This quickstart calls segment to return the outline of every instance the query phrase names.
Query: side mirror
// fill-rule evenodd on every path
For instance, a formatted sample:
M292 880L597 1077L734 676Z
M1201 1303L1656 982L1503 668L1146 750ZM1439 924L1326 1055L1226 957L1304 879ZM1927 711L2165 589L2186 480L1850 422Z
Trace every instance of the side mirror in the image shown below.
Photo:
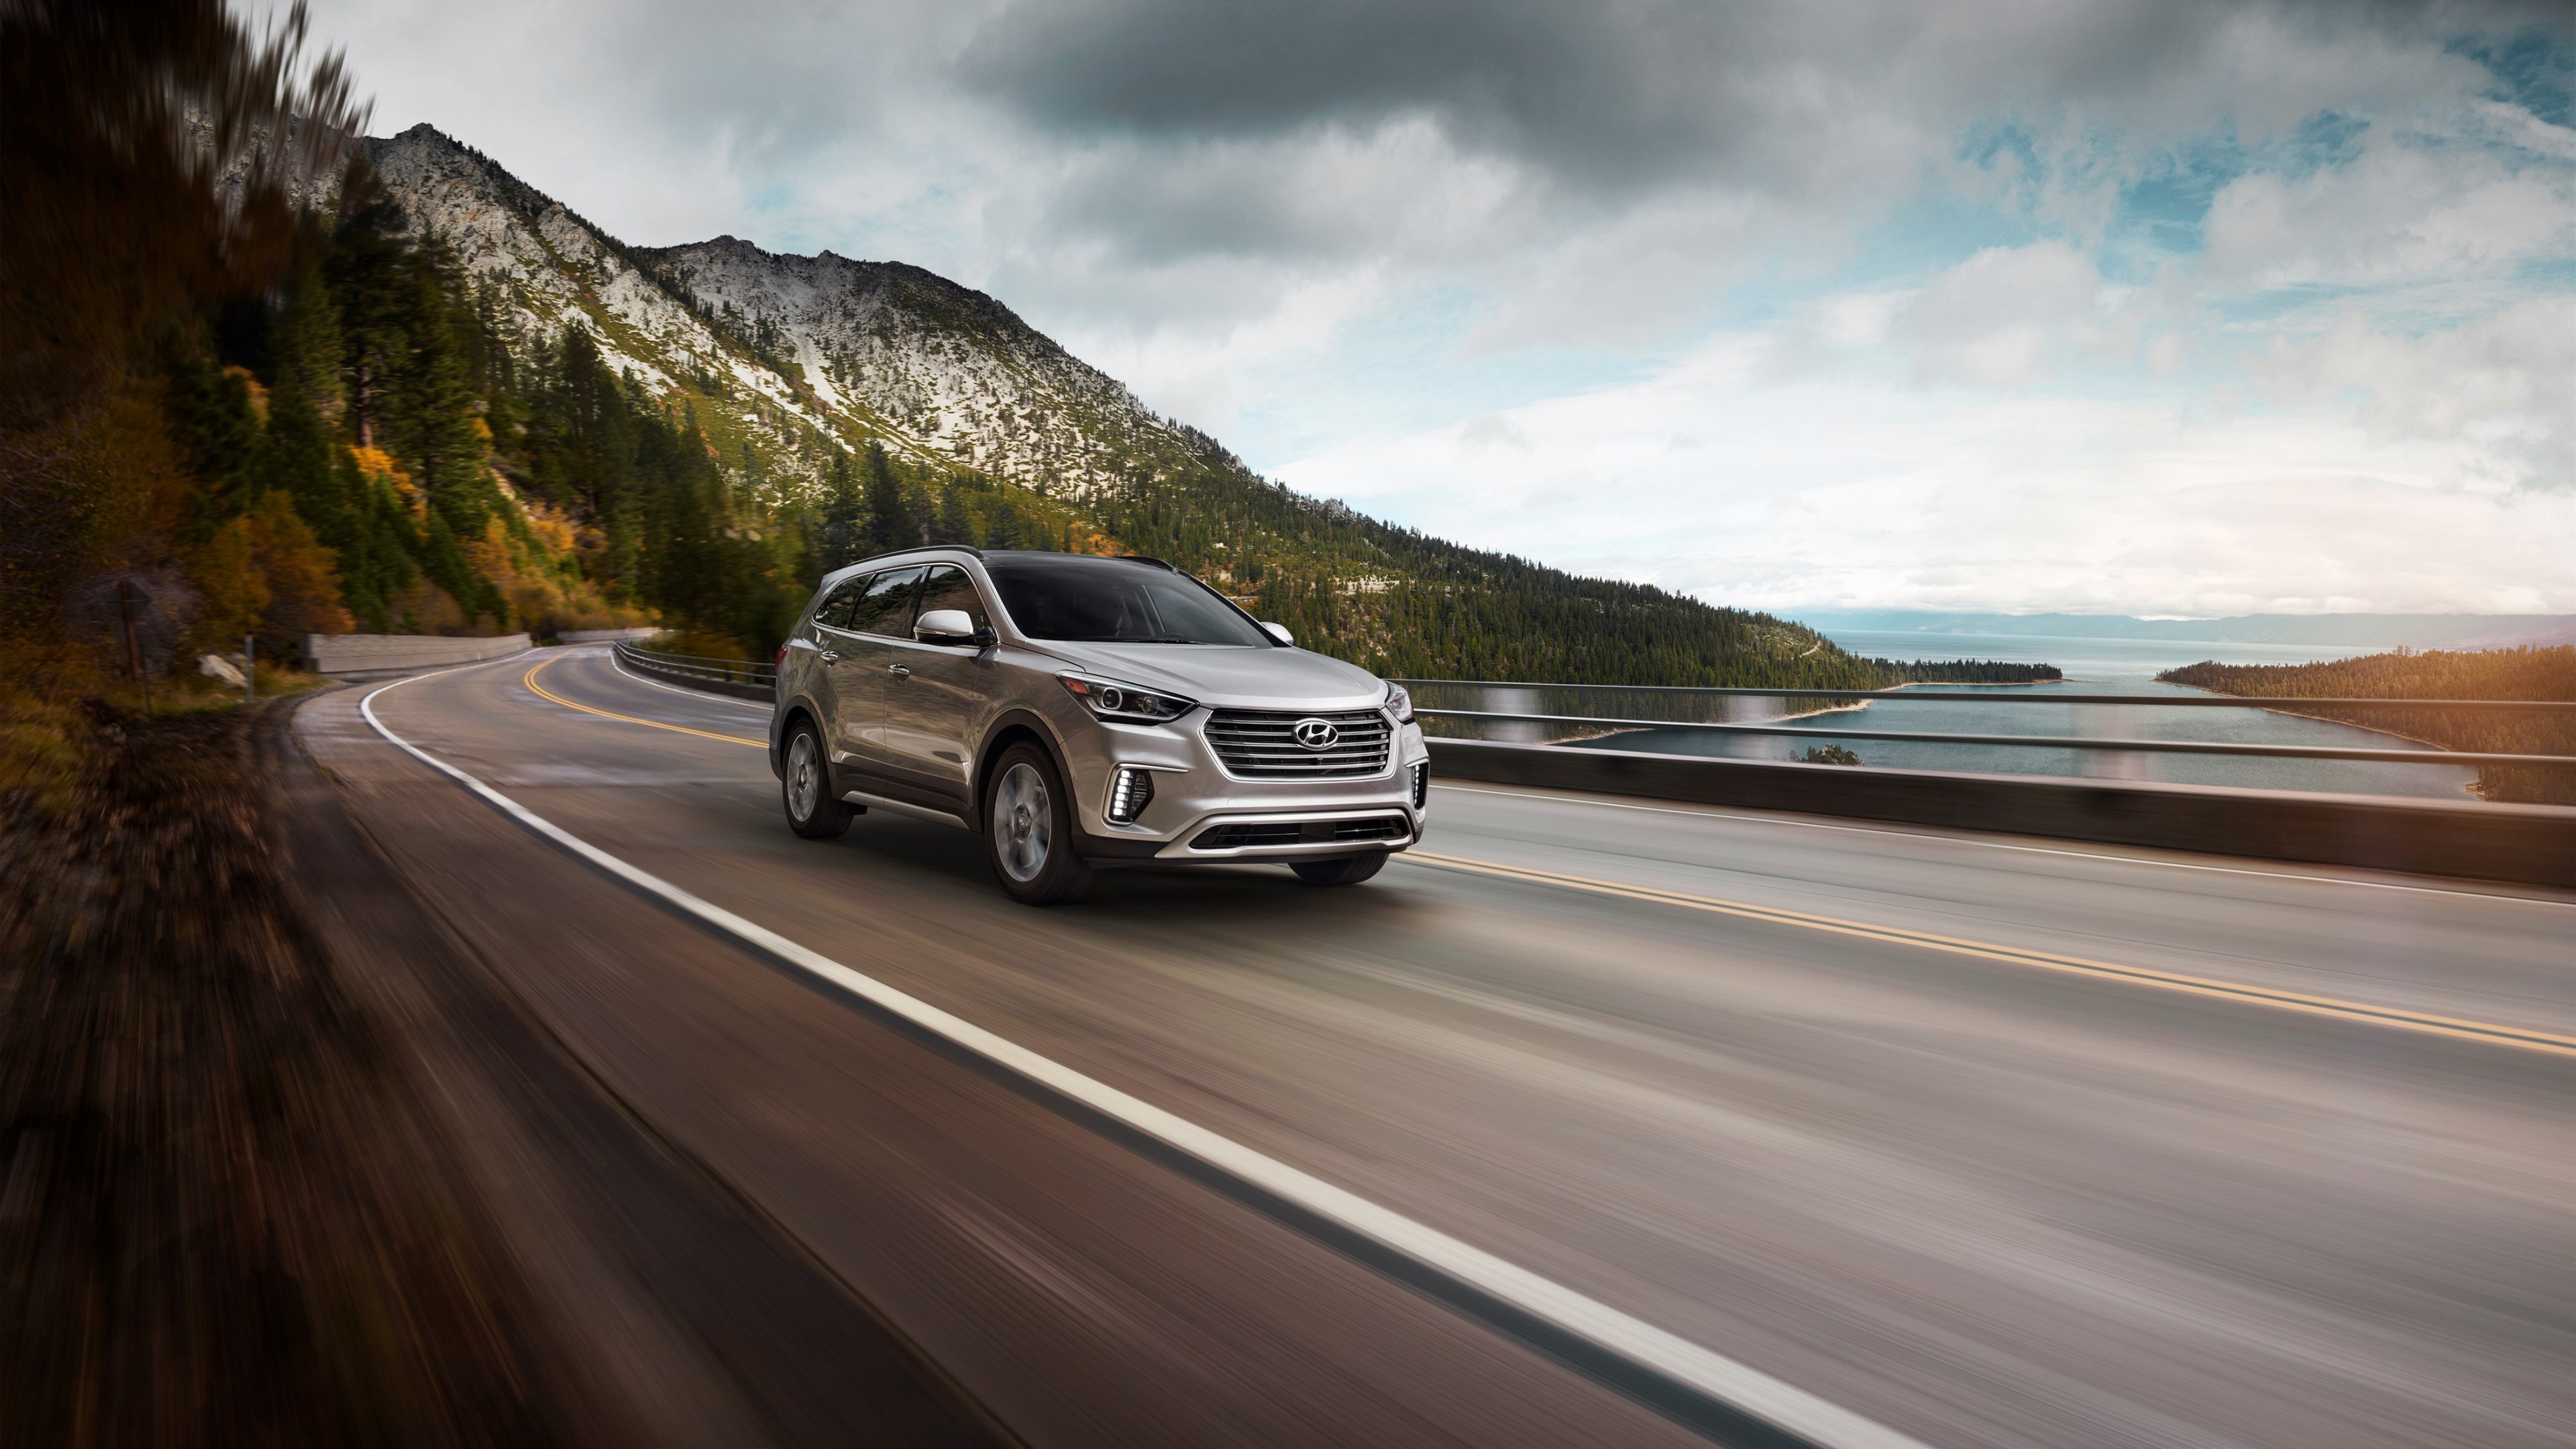
M1264 621L1260 627L1282 646L1294 647L1294 635L1284 624Z
M969 614L962 610L941 609L926 612L919 617L914 626L914 637L919 642L954 645L983 643L990 631L978 629Z

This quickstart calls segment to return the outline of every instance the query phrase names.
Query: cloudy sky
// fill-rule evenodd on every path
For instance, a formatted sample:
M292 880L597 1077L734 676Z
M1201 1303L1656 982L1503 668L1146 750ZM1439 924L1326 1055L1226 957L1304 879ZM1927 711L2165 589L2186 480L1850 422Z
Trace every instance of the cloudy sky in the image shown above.
M669 244L730 232L776 250L910 260L991 292L1158 408L1214 432L1265 474L1438 534L1742 604L2198 614L2346 610L2576 612L2576 29L2565 4L2202 3L2198 0L1764 0L1726 5L1659 0L1067 0L1056 2L313 0L317 32L347 50L383 134L429 120L632 243Z

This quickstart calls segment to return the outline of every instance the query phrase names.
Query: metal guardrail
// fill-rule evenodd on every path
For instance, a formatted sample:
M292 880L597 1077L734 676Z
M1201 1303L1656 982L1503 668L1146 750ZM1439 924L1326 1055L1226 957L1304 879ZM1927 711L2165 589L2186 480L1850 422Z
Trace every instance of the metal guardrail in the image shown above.
M1827 741L1858 740L1986 746L2152 752L2409 763L2576 766L2576 757L2455 751L2247 744L2106 737L2074 737L1812 728L1780 725L1526 714L1415 707L1419 717L1528 722L1626 730L1674 730L1772 736L1795 736Z
M2298 713L2326 707L2413 711L2576 715L2576 701L2464 700L2095 694L2031 691L2017 685L1961 690L1643 686L1403 679L1395 681L1415 693L1417 716L1482 724L1509 723L1555 729L1616 733L1653 730L1795 738L1828 744L1858 741L2124 753L2128 752L2408 764L2576 768L2576 755L2242 743L2126 737L1995 734L1809 727L1786 723L1666 716L1448 708L1423 702L1450 691L1505 692L1524 700L1538 694L1607 695L1662 701L1759 699L1910 702L2275 710ZM713 684L723 692L766 697L775 691L776 672L770 664L654 651L620 641L611 647L623 661L657 673Z
M644 649L619 641L612 646L618 657L626 662L661 673L737 686L746 686L766 691L775 690L776 672L771 664L674 654Z
M2006 692L2031 688L2025 684L2000 684L1965 690L1785 688L1612 685L1523 682L1395 679L1395 683L1411 689L1479 689L1585 691L1655 695L2042 704L2129 705L2160 707L2269 708L2361 707L2473 711L2576 712L2576 701L2465 700L2377 698L2237 696L2208 694L2180 695L2130 695Z
M1952 733L1839 727L1818 728L1777 721L1652 715L1598 712L1546 712L1533 708L1445 708L1436 702L1459 691L1477 691L1479 704L1538 704L1545 696L1612 697L1631 707L1705 699L1724 707L1730 700L1759 699L1836 701L1856 705L1871 701L2267 710L2307 715L2321 708L2406 712L2514 713L2576 716L2576 701L2543 701L2086 694L2029 690L2026 686L1938 690L1581 685L1493 681L1397 680L1415 695L1416 716L1486 725L1504 723L1538 727L1542 731L1617 733L1654 730L1800 738L1824 744L1870 740L1916 744L2475 766L2576 767L2576 756L2421 748L2374 748L2119 737ZM2368 731L2369 723L2340 718L2328 721Z

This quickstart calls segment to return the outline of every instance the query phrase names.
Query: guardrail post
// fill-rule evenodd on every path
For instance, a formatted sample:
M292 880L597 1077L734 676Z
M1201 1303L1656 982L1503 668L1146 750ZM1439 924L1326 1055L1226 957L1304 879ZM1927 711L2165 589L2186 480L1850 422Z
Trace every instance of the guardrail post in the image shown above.
M1482 709L1492 713L1529 714L1542 713L1540 692L1531 688L1489 688L1480 691ZM1542 743L1546 737L1545 727L1535 722L1504 721L1485 723L1486 738L1515 743Z
M1789 700L1784 696L1730 696L1723 699L1722 720L1728 723L1769 723L1786 721L1789 711ZM1795 741L1775 736L1749 735L1719 738L1720 753L1737 758L1789 760L1794 757Z
M2084 768L2088 777L2127 780L2144 779L2150 777L2144 757L2138 752L2105 748L2085 752ZM2098 738L2119 739L2136 737L2137 712L2127 704L2100 707L2099 718L2086 721L2082 733Z

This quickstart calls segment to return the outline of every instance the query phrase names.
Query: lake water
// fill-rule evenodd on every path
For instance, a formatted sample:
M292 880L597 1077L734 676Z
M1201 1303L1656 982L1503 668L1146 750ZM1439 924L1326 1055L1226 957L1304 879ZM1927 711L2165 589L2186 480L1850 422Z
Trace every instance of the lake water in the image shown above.
M1853 739L1844 744L1868 765L1896 768L2146 780L2240 787L2465 799L2477 773L2471 766L2243 758L2009 746L1951 745ZM2374 731L2258 710L1909 701L1900 696L1873 700L1864 708L1797 719L1795 724L1827 731L1874 729L1969 734L2178 740L2368 748L2421 747ZM2384 647L2283 646L2138 639L1835 631L1828 636L1852 654L1903 660L1983 659L2057 665L2068 678L2044 685L1980 687L1978 692L2043 697L2051 693L2201 694L2154 680L2159 671L2205 660L2236 664L2302 663L2385 651ZM1779 760L1825 741L1654 729L1586 742L1587 747ZM1781 717L1794 701L1736 699L1725 718L1745 722Z

